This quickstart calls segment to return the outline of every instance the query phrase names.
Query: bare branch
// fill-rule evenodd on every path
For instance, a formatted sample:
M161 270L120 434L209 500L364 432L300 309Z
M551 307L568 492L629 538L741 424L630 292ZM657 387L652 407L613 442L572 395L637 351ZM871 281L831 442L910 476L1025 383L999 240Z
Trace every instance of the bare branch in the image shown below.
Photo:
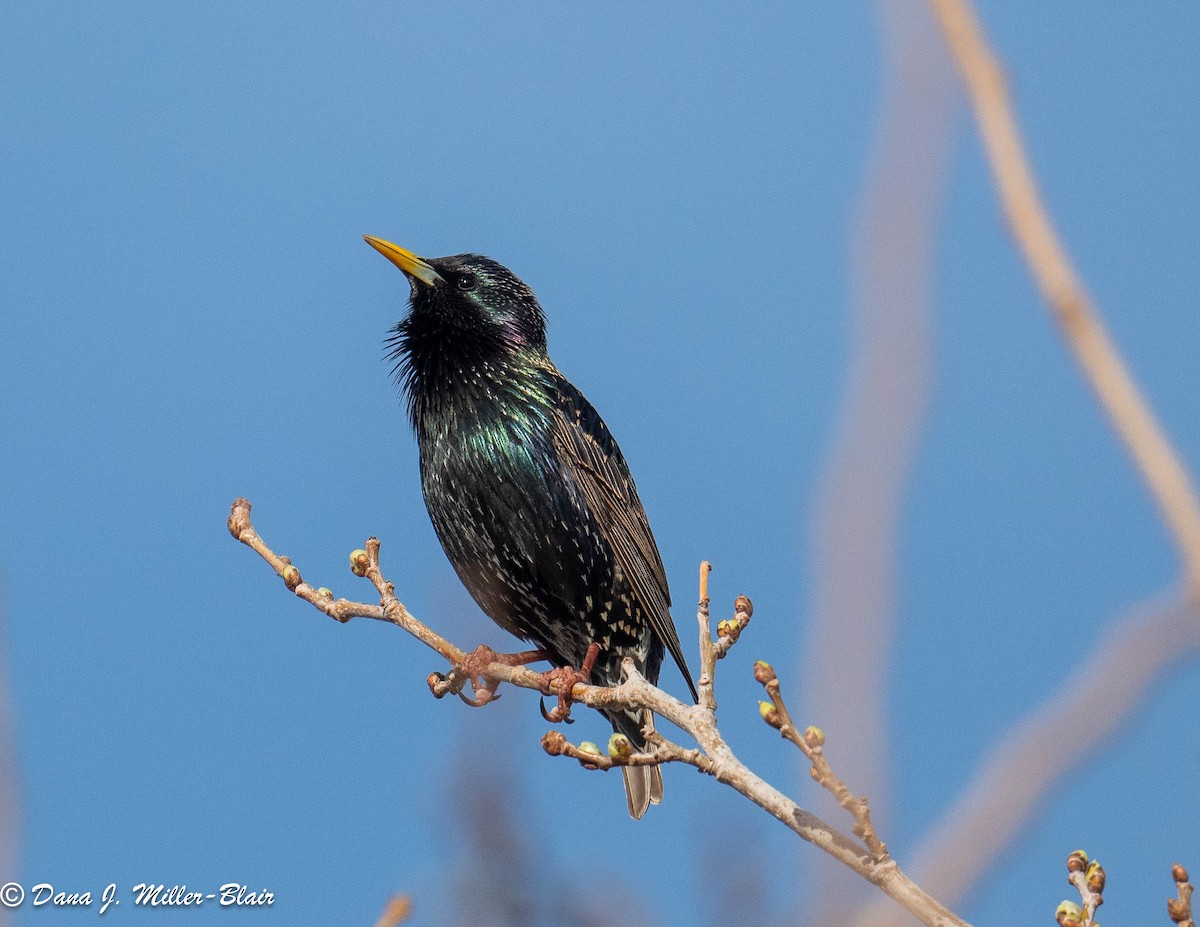
M701 671L697 683L699 705L709 712L716 711L716 705L713 688L716 657L710 631L710 601L708 593L708 578L713 566L707 561L703 561L700 566L699 583L699 593L697 617L699 636L699 647Z
M542 741L549 752L570 756L597 769L671 761L687 763L738 791L796 833L871 882L930 927L967 927L965 923L907 877L889 856L879 860L850 837L834 829L756 775L738 759L722 737L716 724L715 703L687 705L647 681L627 658L623 664L625 679L619 686L605 687L576 683L570 692L571 698L590 707L647 709L691 735L698 748L685 748L657 735L650 739L651 750L638 755L610 741L610 756L570 745L561 734L551 733ZM296 566L274 553L252 527L249 501L239 498L232 506L229 522L230 533L265 559L293 593L341 622L357 616L392 622L443 656L451 665L451 675L467 655L416 618L396 599L393 585L387 581L379 565L379 542L373 538L350 559L353 571L370 579L382 601L379 607L353 602L333 602L332 597L304 583ZM542 692L543 678L523 666L500 660L488 663L478 671L485 685L502 682ZM702 656L707 649L710 699L716 647L710 636L701 635ZM704 632L708 627L707 574L705 570L697 621Z
M1094 927L1096 911L1103 902L1103 892L1106 880L1106 875L1098 860L1089 860L1087 853L1078 849L1070 854L1067 861L1068 880L1079 892L1082 905L1077 918L1075 905L1067 901L1059 906L1057 917L1060 927Z
M1016 123L1000 64L989 46L969 0L929 0L969 95L1008 224L1035 280L1100 403L1142 475L1181 553L1191 597L1200 603L1200 505L1190 477L1137 386L1103 324L1052 225L1039 194Z
M648 766L671 762L681 762L693 766L702 772L714 774L714 762L697 748L687 749L658 735L654 739L654 749L646 752L621 752L620 748L610 746L608 755L603 755L595 744L584 742L577 746L570 743L563 734L557 731L549 731L542 737L541 744L546 753L552 756L567 756L578 760L586 769L605 770L623 766ZM615 733L609 744L624 736ZM624 739L625 744L629 744L628 739Z
M1180 927L1195 927L1192 913L1191 902L1193 890L1187 871L1182 865L1175 863L1172 869L1172 876L1176 884L1177 898L1168 900L1167 905L1169 918Z
M740 594L735 601L734 606L735 613L733 618L721 620L717 626L717 635L718 639L713 645L714 654L716 659L724 658L749 624L753 614L753 605L749 598Z
M871 821L868 802L865 796L855 796L833 771L824 753L825 733L817 726L808 726L802 733L798 731L783 700L777 675L771 665L759 660L755 665L755 678L762 684L771 701L769 709L764 702L762 714L766 722L780 731L781 735L799 748L810 761L811 778L832 794L835 799L855 819L854 833L862 840L876 863L884 862L889 856L886 846L880 839Z

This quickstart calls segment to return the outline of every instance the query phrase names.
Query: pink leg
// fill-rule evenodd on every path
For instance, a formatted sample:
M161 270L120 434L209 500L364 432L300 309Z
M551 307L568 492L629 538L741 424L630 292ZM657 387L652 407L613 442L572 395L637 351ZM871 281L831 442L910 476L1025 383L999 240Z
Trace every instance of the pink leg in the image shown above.
M560 667L542 674L543 691L549 695L558 695L558 704L548 712L542 709L543 716L552 723L564 722L569 723L573 722L570 716L571 695L574 685L578 683L587 684L600 650L598 643L593 642L589 646L579 670L569 666Z

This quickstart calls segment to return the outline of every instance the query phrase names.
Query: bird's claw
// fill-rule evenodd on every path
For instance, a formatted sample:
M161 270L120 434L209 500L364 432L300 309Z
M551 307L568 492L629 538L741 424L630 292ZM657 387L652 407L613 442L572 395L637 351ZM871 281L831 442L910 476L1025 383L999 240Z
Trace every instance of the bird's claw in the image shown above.
M539 710L543 718L550 723L557 723L561 722L569 724L574 724L574 719L569 716L569 703L566 707L566 712L564 715L562 703L560 699L560 704L551 711L546 710L544 699L539 699Z
M474 687L475 694L473 698L460 691L458 694L461 700L466 704L472 707L481 707L500 698L500 694L494 690L498 686L499 681L495 680L481 687Z
M560 667L542 674L542 685L544 694L557 696L557 705L547 712L544 703L538 703L542 714L549 723L573 723L570 713L572 698L572 691L576 683L587 683L589 677L580 671L569 667Z
M500 698L497 689L501 680L487 677L487 669L493 662L517 667L546 658L546 654L539 650L507 654L498 653L486 645L481 644L454 666L448 676L436 673L429 675L429 686L435 697L440 698L449 693L457 694L464 703L473 707L481 707ZM462 691L468 680L471 684L474 695L468 696Z
M538 704L544 719L551 723L573 723L570 713L573 687L577 684L588 684L591 672L599 653L599 645L593 642L589 647L579 670L569 666L558 667L541 675L542 690L547 695L557 695L558 704L547 712L543 703Z

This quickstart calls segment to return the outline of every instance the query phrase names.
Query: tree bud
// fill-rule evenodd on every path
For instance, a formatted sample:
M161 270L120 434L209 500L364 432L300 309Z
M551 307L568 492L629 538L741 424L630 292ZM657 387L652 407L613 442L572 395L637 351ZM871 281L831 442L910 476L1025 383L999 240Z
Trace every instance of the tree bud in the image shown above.
M1083 914L1082 908L1077 903L1067 900L1063 900L1056 910L1055 915L1058 924L1062 927L1079 927L1082 920Z
M632 743L626 735L618 732L614 732L609 739L607 746L608 755L613 758L619 758L629 756L635 752Z

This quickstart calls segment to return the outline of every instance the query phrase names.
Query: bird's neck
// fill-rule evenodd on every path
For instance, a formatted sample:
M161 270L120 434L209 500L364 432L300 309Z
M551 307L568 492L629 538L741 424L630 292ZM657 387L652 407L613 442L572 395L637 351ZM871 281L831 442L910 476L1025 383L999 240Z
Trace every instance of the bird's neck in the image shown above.
M412 334L406 339L402 375L413 423L419 434L452 431L473 422L482 424L496 418L528 418L531 424L546 417L553 406L545 371L551 366L544 353L479 342L467 337L445 337L442 332Z

